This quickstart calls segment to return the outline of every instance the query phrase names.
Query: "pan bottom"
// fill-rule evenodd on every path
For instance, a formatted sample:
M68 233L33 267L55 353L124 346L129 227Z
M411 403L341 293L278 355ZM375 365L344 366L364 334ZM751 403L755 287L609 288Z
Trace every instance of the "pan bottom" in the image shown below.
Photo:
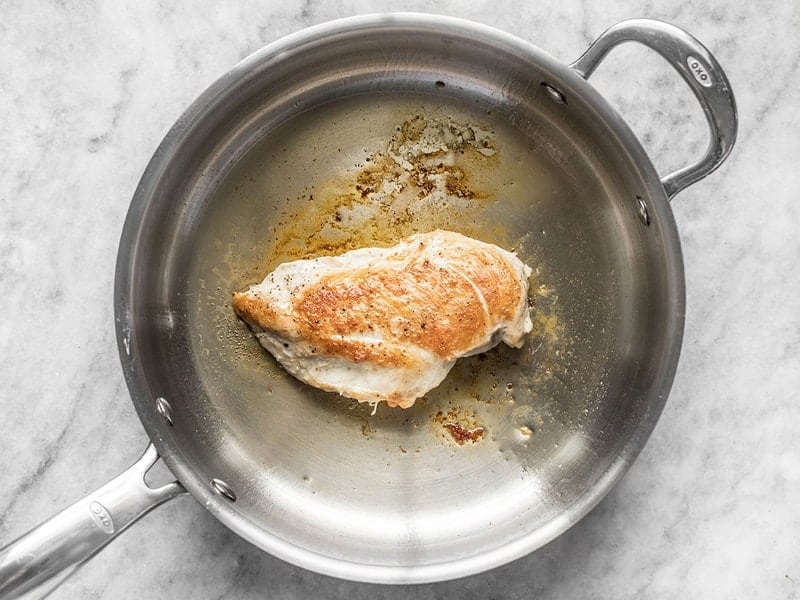
M612 323L617 321L615 270L602 246L604 219L592 219L591 197L601 192L593 174L564 169L564 146L539 129L536 138L510 124L502 106L447 95L440 86L428 93L363 95L327 103L292 118L255 145L220 181L199 226L185 293L193 359L206 393L191 409L198 426L218 428L216 453L236 464L247 493L238 495L237 510L253 513L253 522L274 522L273 536L304 542L309 549L345 558L357 553L378 564L436 561L436 548L450 548L454 539L466 549L472 537L486 547L485 528L498 528L497 544L555 517L562 510L557 497L570 480L580 481L594 458L592 436L608 387ZM485 354L460 360L445 381L409 410L370 407L303 385L284 372L231 311L231 293L260 280L281 261L338 253L360 246L389 246L405 235L437 228L451 229L514 251L534 269L530 294L535 328L523 349L500 347Z

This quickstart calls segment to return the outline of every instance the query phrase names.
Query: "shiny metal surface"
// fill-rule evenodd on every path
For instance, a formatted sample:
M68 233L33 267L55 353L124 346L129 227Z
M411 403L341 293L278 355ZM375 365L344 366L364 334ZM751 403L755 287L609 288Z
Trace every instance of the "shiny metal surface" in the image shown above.
M609 491L644 445L668 395L679 354L684 314L683 266L668 197L717 164L707 161L663 183L625 123L584 79L619 38L655 28L668 41L674 29L649 22L627 23L569 69L532 45L492 29L460 20L424 15L391 15L353 18L315 27L280 41L246 59L208 89L176 123L148 165L131 204L120 244L116 278L116 326L120 357L135 407L156 448L182 485L227 526L262 549L301 566L343 578L389 583L443 580L489 569L537 549L581 518ZM283 372L232 313L231 295L285 260L371 242L389 244L407 233L444 227L513 249L534 269L531 298L536 328L521 351L500 347L482 356L462 359L444 382L409 410L372 409L301 384ZM419 123L490 135L490 147L462 145L431 169L451 177L447 194L369 196L381 185L399 136L420 130ZM484 428L478 442L459 445L450 433L453 427ZM172 484L140 510L147 510L183 488ZM704 56L704 74L720 80L716 65ZM57 524L70 537L70 518ZM144 497L133 489L125 503Z
M210 483L214 491L228 500L232 502L236 502L236 494L226 482L217 478L213 478Z
M174 425L173 412L171 406L167 400L162 397L157 397L155 401L155 406L158 413L170 426Z
M38 597L44 597L85 562L137 520L162 503L186 491L175 481L153 489L143 479L159 458L154 446L149 445L142 457L130 468L105 485L0 550L0 596L5 600L16 598L34 590Z
M663 182L668 198L672 198L683 189L714 171L727 157L735 143L738 127L738 119L735 101L727 78L722 68L710 52L695 38L686 32L670 24L645 19L633 19L616 24L603 33L571 67L588 78L610 50L622 43L631 41L642 44L658 52L674 67L696 96L706 116L709 127L709 143L704 155L698 161L664 177Z
M660 179L627 127L581 76L529 44L481 26L421 15L353 19L305 32L247 59L189 109L151 163L133 202L119 259L118 318L123 361L140 417L178 479L222 521L261 548L302 566L342 577L389 582L440 580L490 568L543 545L588 511L608 490L643 446L667 395L678 356L683 320L683 276L678 238ZM304 385L285 374L232 314L230 296L322 234L315 222L341 190L338 180L380 150L408 117L422 114L475 123L494 133L498 153L490 168L474 167L469 177L489 198L460 211L429 208L374 235L387 240L413 230L445 226L512 248L537 270L534 303L555 331L542 327L520 353L501 348L480 359L463 360L444 384L409 411L371 410ZM435 419L454 410L487 428L486 438L473 445L455 445ZM172 429L155 417L150 397L169 397L176 417ZM207 482L218 476L238 492L235 505L210 492ZM637 196L648 204L650 227L641 227ZM561 91L568 103L553 104L543 82ZM344 227L344 236L361 239L363 230Z

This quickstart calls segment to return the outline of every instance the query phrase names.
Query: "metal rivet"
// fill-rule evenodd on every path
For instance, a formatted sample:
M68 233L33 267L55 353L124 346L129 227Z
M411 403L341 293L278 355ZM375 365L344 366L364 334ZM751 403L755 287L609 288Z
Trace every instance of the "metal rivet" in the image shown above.
M162 397L158 397L155 401L156 411L162 416L169 426L174 426L173 412L171 406L166 399Z
M214 491L218 494L226 498L232 502L236 502L236 496L232 489L226 482L222 480L217 478L213 478L210 483Z
M636 196L637 208L638 217L642 223L646 226L650 226L650 219L648 210L646 205L644 201L640 196Z
M552 101L559 104L567 104L567 100L564 94L558 89L552 85L546 82L542 82L541 85L545 90Z

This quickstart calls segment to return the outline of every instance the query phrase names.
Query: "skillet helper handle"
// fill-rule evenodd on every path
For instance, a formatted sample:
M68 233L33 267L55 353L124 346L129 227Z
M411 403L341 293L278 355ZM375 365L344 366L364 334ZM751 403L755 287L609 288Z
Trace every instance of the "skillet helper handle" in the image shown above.
M134 465L108 483L38 526L0 550L0 600L19 598L29 592L36 595L31 597L43 598L129 526L157 506L186 491L177 481L157 488L148 487L143 478L160 457L151 443L142 456Z
M631 41L640 43L657 52L672 65L686 82L697 98L707 119L710 131L709 144L703 157L697 162L671 173L662 179L662 184L670 200L679 192L714 171L725 159L733 147L738 129L736 104L729 82L721 66L703 44L682 29L660 21L645 19L633 19L620 22L605 31L570 67L587 80L610 50L621 43Z

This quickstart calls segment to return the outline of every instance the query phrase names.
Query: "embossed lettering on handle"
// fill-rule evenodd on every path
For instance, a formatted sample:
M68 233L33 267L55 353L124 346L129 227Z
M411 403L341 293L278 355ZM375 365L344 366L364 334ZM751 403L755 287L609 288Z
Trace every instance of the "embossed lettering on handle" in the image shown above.
M708 70L699 59L690 55L686 61L691 73L698 82L701 85L708 88L712 87L714 82Z
M98 527L106 533L111 534L114 532L114 525L113 520L108 510L103 505L96 501L92 501L89 506L89 510L93 520Z

